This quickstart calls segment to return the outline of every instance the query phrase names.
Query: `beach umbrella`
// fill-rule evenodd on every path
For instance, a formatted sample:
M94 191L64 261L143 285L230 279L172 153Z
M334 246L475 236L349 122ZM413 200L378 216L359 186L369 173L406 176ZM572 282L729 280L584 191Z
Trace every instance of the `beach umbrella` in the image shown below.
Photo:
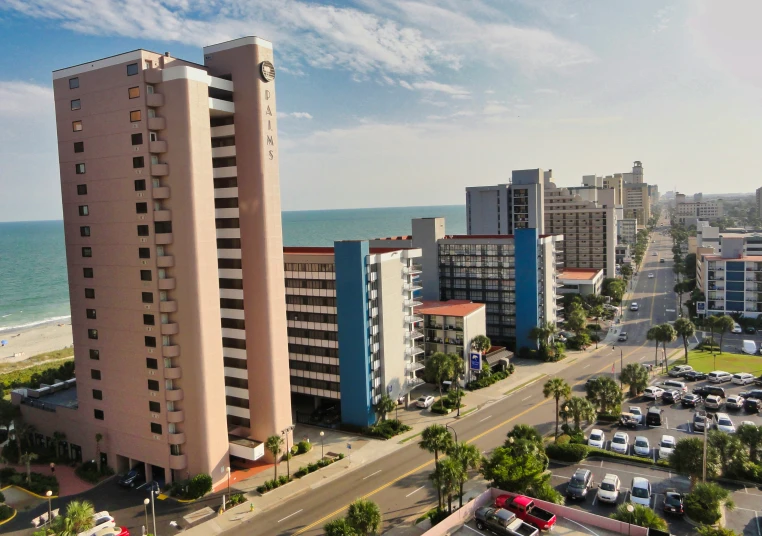
M4 346L8 344L8 341L6 340L0 340L0 345Z

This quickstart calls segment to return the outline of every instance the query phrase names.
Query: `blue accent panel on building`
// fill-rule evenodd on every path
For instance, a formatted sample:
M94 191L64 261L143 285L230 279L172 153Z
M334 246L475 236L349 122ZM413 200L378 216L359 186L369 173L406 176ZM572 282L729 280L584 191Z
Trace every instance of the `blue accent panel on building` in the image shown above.
M727 301L725 309L728 313L733 312L744 312L744 301Z
M530 338L529 334L532 329L538 326L539 293L538 282L538 229L516 229L514 233L515 243L516 323L516 349L518 350L524 346L535 350L538 346L537 341Z
M743 291L744 289L744 282L740 281L728 281L727 284L727 289L733 291Z
M726 276L728 281L744 281L745 277L745 273L740 271L736 272L731 271L727 271Z
M745 263L741 261L734 261L732 262L727 262L725 263L725 267L727 271L744 271L745 269Z
M735 302L739 302L743 303L744 297L744 296L743 292L738 292L728 291L726 295L726 298L730 303L731 301Z
M369 426L375 422L375 414L371 402L371 375L370 350L368 341L369 321L366 268L369 246L367 241L340 241L334 243L336 279L337 315L342 423L360 426Z

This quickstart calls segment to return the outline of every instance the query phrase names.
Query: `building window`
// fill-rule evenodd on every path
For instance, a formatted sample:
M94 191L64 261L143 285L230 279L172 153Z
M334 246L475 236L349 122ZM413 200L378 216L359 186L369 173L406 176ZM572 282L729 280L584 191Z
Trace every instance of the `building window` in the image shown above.
M161 406L159 402L153 401L149 401L149 411L153 413L160 413L161 411Z
M156 423L152 422L150 425L151 432L155 434L162 434L162 428L161 424Z
M153 293L149 292L143 292L142 295L142 303L153 303Z
M82 250L82 256L87 258L92 257L92 248L88 247L83 247Z
M138 179L134 181L134 185L135 191L145 191L146 189L146 183L145 179Z
M158 360L154 358L146 358L146 366L148 369L157 370L158 368Z
M77 185L77 194L80 195L86 195L87 193L87 185L85 184L79 184L81 185Z
M137 62L132 64L128 64L127 67L127 74L128 76L137 75L139 71Z
M69 87L70 89L74 89L79 88L79 81L78 77L74 77L69 79Z
M159 391L160 389L159 381L150 379L148 381L148 389L152 391Z
M152 281L152 274L151 270L140 270L140 280L143 281Z
M86 170L85 165L84 163L77 163L79 164L75 164L75 173L78 174L85 174Z
M147 203L145 202L139 202L137 203L136 204L136 213L139 214L145 214L148 212L147 207Z
M85 297L88 299L94 299L95 297L95 290L91 288L85 288Z
M151 326L155 325L155 319L154 315L150 314L143 314L143 319L144 325L151 325Z
M136 145L140 145L144 142L143 141L142 133L131 134L131 141L133 146Z
M83 270L83 274L84 278L93 278L94 272L93 273L93 268L89 267L84 267Z
M133 168L143 168L144 166L144 157L140 156L142 157L133 157Z
M139 248L139 258L144 259L148 259L151 257L150 254L150 249L148 248Z
M80 233L82 237L89 237L90 235L90 227L88 226L81 226L80 229Z
M99 360L99 350L95 349L90 349L89 351L89 355L90 359L95 360Z
M98 330L96 329L88 329L88 338L90 339L97 340L98 338Z
M81 108L81 103L80 99L73 99L75 100L71 100L71 110L73 111L82 109Z
M154 229L156 234L172 233L172 221L167 221L163 222L154 222Z
M74 153L83 153L84 151L84 142L74 142Z
M78 212L80 216L85 216L89 215L89 210L88 205L82 205L78 207Z
M72 127L74 132L79 132L83 130L82 122L79 120L77 121L73 121L72 123Z
M137 228L137 232L138 236L149 236L149 226L147 225L138 225Z
M89 319L96 319L97 317L96 310L94 309L86 309L86 318Z
M128 88L128 95L129 99L138 98L140 95L140 89L137 85L136 87L132 87Z
M102 400L102 392L101 390L93 389L92 392L93 399L100 400Z
M148 347L155 348L156 346L156 337L150 336L145 336L144 339L145 346Z
M133 110L135 111L130 111L130 122L137 122L141 121L141 111L139 110Z
M94 409L94 415L95 419L100 420L104 420L104 413L103 411L98 409Z
M91 379L97 380L101 380L101 371L96 369L91 369Z

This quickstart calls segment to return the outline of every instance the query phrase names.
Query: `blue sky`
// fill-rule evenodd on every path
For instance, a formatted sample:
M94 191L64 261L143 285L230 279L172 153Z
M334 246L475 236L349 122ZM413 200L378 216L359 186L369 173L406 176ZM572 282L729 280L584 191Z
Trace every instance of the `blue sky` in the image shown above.
M562 0L357 0L351 1L265 0L0 0L0 138L0 221L61 218L61 211L50 71L141 47L202 63L202 46L245 35L256 35L273 41L276 53L283 210L464 203L464 186L508 181L512 169L551 167L559 185L577 185L583 174L627 172L635 159L643 162L647 182L689 193L751 192L762 184L755 161L762 143L762 36L756 26L762 15L762 2Z

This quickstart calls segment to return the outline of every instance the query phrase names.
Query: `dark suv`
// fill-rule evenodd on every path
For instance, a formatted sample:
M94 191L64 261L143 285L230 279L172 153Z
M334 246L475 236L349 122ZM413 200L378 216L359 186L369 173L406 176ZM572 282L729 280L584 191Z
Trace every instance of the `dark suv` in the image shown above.
M584 499L590 489L594 487L593 476L592 471L585 469L577 469L568 483L566 491L566 497L571 500L580 499Z
M750 413L759 412L762 406L762 402L759 398L755 398L751 397L752 398L744 398L744 410Z
M662 426L663 420L664 410L654 406L649 408L649 409L646 415L646 426Z
M692 393L700 396L704 398L709 395L714 395L718 396L722 398L726 398L726 393L724 388L715 386L705 385L707 386L700 386L693 389Z

